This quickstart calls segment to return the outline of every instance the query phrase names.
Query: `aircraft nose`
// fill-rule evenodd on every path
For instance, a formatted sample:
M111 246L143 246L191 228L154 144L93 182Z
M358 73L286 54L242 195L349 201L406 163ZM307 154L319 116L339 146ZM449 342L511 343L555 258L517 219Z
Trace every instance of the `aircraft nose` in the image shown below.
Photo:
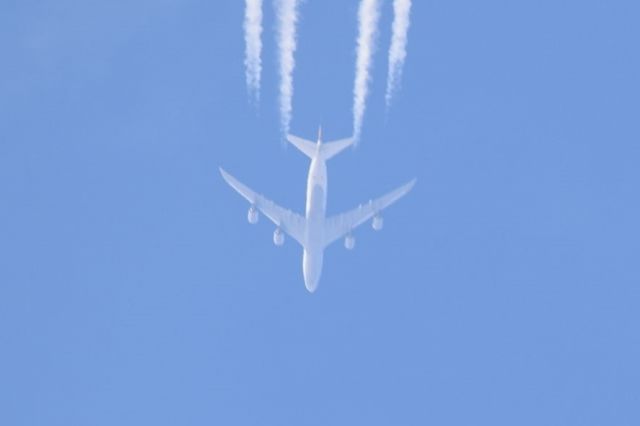
M314 293L318 287L320 276L317 269L309 267L304 269L304 281L306 289L311 293Z
M311 293L314 293L317 288L318 282L317 280L309 280L305 279L305 286L307 290Z
M303 257L303 274L304 278L305 286L310 293L314 293L316 290L320 279L322 268L322 253L318 254L318 253L309 252L305 250Z

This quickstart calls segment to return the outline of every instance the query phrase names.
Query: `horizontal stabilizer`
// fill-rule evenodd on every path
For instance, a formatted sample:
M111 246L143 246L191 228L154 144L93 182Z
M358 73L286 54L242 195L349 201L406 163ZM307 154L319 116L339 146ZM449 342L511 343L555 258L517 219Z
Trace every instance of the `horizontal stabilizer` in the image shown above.
M321 141L317 143L289 134L287 136L287 140L294 145L298 149L311 159L313 159L320 154L323 159L327 160L335 156L349 146L353 144L354 140L353 138L347 138L325 143Z
M353 138L346 138L335 141L331 142L323 143L321 147L322 154L324 159L327 160L331 158L339 153L349 146L353 144L354 140Z
M317 145L310 141L287 133L287 140L292 144L299 150L311 159L315 158L317 151Z

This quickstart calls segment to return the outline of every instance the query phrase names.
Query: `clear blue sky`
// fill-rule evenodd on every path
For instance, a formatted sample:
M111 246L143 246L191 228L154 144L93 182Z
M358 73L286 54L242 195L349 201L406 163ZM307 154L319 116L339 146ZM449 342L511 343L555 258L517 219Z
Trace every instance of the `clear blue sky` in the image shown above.
M265 0L263 99L257 109L247 102L243 65L242 1L11 1L0 6L0 425L25 425L591 425L640 425L640 200L638 3L634 1L414 1L403 85L385 122L384 93L391 6L385 1L369 103L360 146L329 163L329 213L337 213L416 176L419 182L413 192L387 212L384 232L359 229L357 249L348 253L339 244L327 250L323 280L313 296L303 286L300 249L290 241L278 250L271 242L272 227L263 220L254 228L246 223L246 203L223 183L216 169L220 165L283 205L303 210L307 159L282 143L279 127L273 3ZM320 121L329 139L350 134L357 1L305 1L301 9L291 131L312 138Z

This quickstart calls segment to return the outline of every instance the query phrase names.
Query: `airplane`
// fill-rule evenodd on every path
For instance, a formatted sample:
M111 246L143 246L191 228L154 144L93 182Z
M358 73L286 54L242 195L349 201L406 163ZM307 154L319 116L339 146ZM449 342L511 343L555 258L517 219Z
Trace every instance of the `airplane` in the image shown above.
M407 183L379 198L370 201L342 214L326 218L327 184L327 174L326 161L354 143L353 137L326 143L322 141L322 128L319 127L317 143L289 134L286 139L311 160L307 182L306 205L306 215L302 216L280 206L249 188L220 167L221 176L228 184L250 203L247 218L249 223L256 224L259 218L259 210L276 225L272 240L276 246L283 246L285 232L303 247L303 276L306 289L312 294L317 289L322 271L324 250L336 240L345 237L344 244L346 249L351 250L355 247L354 229L370 219L374 230L379 231L383 226L383 219L380 212L408 193L416 182L415 178Z

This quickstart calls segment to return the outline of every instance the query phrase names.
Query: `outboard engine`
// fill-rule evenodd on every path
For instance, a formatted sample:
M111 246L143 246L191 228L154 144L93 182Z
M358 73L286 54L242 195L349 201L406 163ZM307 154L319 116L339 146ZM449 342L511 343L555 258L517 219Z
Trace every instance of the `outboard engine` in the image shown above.
M276 246L282 246L284 243L284 234L280 228L279 227L275 229L273 236L273 241Z
M259 213L257 209L253 205L248 209L247 219L250 224L256 224L258 221L259 217Z
M347 250L353 250L355 246L355 238L352 234L348 234L345 238L344 245Z
M383 227L383 218L378 214L377 214L373 217L372 224L372 228L376 231L378 231L382 229Z

